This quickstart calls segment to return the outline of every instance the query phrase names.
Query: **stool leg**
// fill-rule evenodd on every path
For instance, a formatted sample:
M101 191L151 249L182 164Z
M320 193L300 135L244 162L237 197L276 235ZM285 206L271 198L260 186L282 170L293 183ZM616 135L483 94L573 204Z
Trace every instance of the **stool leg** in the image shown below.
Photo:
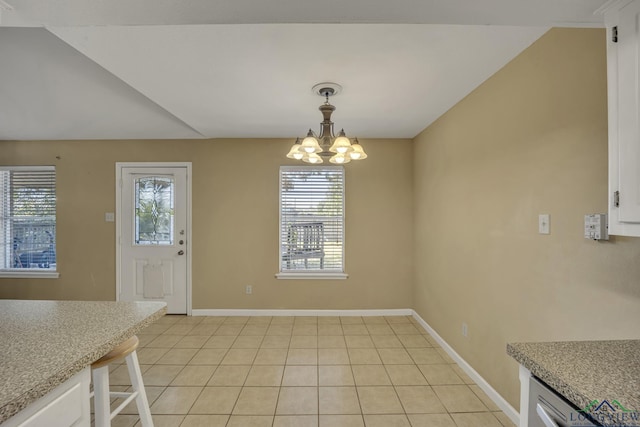
M134 351L125 358L133 390L139 392L135 399L142 427L154 427L145 390L139 365L136 351Z
M95 427L110 427L110 405L109 382L109 365L93 370L92 375L93 379L94 397Z

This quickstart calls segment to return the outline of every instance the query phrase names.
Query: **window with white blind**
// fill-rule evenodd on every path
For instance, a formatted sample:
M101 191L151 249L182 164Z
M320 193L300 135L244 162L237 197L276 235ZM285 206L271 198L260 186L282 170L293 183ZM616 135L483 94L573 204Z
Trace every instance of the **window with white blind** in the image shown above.
M347 278L344 269L344 168L339 166L318 167L314 166L281 166L280 171L280 270L277 278Z
M0 166L0 277L57 277L56 242L56 175L54 166L14 166L10 167Z

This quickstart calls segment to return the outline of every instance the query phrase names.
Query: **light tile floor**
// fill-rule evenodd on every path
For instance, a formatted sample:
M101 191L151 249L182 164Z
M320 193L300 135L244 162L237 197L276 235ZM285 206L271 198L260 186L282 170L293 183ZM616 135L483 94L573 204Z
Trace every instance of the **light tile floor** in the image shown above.
M404 316L382 317L200 317L166 316L138 334L140 341L138 355L154 421L156 427L489 427L515 426L508 418L454 362L413 318ZM125 365L115 364L110 367L112 390L127 390L130 383ZM135 404L131 404L113 420L113 426L131 427L140 425Z

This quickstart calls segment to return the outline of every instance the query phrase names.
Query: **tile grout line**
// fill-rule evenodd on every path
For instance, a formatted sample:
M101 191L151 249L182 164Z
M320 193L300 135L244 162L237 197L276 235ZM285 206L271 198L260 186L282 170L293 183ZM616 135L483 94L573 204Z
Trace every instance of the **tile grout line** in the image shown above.
M375 349L385 373L391 381L391 384L394 388L395 394L399 401L403 409L404 404L400 398L397 387L402 385L400 384L394 384L389 373L390 364L384 363L380 350L388 348L383 344L377 345L373 339L374 335L371 334L372 330L377 329L367 327L368 323L362 322L362 317L360 317L361 325L363 325L367 331L367 335L361 334L370 338L373 344L373 349ZM315 328L316 336L315 334L316 342L315 350L316 358L316 382L317 380L316 388L318 395L318 407L317 416L319 422L320 412L320 356L321 347L319 342L320 324L316 316ZM294 335L293 331L296 325L295 318L293 321L285 325L290 325L291 331L289 335L289 343L286 349L287 356L285 358L283 369L278 392L278 400L276 401L276 405L274 409L274 414L272 422L272 427L275 425L277 405L280 395L280 391L284 385L284 374L287 366L295 366L293 365L287 365L288 356L291 349L291 344L293 337L299 335ZM412 362L410 365L412 365L419 369L416 357L408 351L414 347L407 347L411 344L399 339L402 334L398 335L398 330L403 328L398 328L393 330L393 337L400 342L401 346L399 347L387 347L390 349L394 349L401 348L409 357ZM255 363L259 352L267 336L266 330L255 349L255 353L253 356L249 371L244 379L243 383L240 387L239 397L244 387L247 387L247 383L251 370L256 366ZM180 371L173 378L174 381L185 369L198 351L203 350L206 342L216 335L213 334L223 325L226 318L219 323L215 330L207 334L209 338L198 347L196 347L196 352L184 365ZM476 413L490 413L492 418L501 423L497 418L493 411L488 407L477 393L472 389L467 381L463 379L463 384L458 384L456 385L466 386L477 399L481 401L481 406L484 407L484 411ZM358 386L355 381L354 365L352 363L351 355L348 351L352 348L347 345L346 337L350 335L345 335L343 330L342 338L344 343L344 348L347 355L347 359L349 362L349 371L353 379L354 386L358 391ZM227 357L230 351L241 336L242 332L247 326L251 326L249 323L252 317L248 317L249 320L245 320L239 332L235 334L233 340L226 350L220 362L226 357ZM407 322L416 328L416 335L422 336L427 342L428 347L415 347L416 348L433 348L437 350L438 348L434 347L434 343L427 339L428 335L422 330L416 326L415 322ZM206 387L220 367L225 365L218 364L205 384L196 399L187 412L187 415ZM189 335L187 334L199 325L205 324L200 322L189 329L189 332L184 333L181 339L169 347L175 349L179 342L185 340ZM167 330L176 325L171 323L163 333L157 335L151 340L148 342L150 343L167 332ZM364 417L366 414L362 414L362 404L358 393L358 402L361 414L360 415L364 423ZM425 378L427 385L432 389L432 385L426 378L424 372L420 369L420 375ZM170 366L163 364L158 364L157 361L150 366ZM443 361L446 366L450 366L453 364L449 361L445 360ZM409 415L404 408L402 416L403 415L408 419ZM169 387L172 387L171 382L162 388L165 390ZM445 408L446 414L448 414L451 420L451 413ZM227 421L230 422L232 414L231 412ZM348 386L342 383L339 387L346 387ZM386 325L392 325L386 320L385 318ZM298 324L308 326L305 322ZM348 325L353 325L355 324L349 321ZM342 328L342 319L340 319L340 324ZM160 394L154 401L154 402L162 395ZM458 377L457 371L453 373ZM238 398L234 405L234 408L237 404ZM442 358L442 355L439 351L438 353ZM271 318L269 325L271 325L272 320ZM157 359L160 360L164 355ZM187 323L180 323L178 324L189 324ZM400 322L401 325L406 322ZM386 336L391 334L382 334ZM283 322L278 324L283 325ZM428 363L429 365L433 363Z

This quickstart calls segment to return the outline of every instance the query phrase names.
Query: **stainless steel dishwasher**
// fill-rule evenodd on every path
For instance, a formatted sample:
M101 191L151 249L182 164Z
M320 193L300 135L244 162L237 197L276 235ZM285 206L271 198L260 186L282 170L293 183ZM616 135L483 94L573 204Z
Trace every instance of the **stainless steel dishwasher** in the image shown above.
M529 389L529 412L528 427L584 427L599 426L578 412L577 408L552 389L535 377L531 377Z

